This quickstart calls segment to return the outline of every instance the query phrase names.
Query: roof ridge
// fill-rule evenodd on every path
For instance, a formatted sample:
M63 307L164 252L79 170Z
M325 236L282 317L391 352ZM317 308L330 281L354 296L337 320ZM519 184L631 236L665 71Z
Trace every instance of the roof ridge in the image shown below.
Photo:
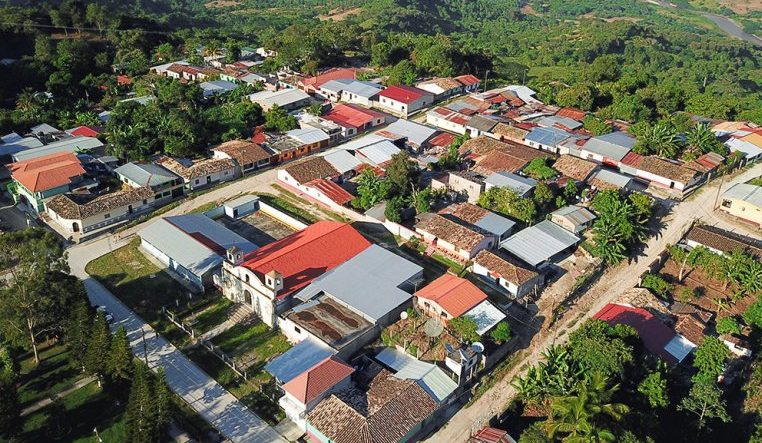
M300 248L317 240L330 233L350 225L346 223L335 221L322 220L299 232L300 233L310 228L319 224L324 225L336 225L328 231L317 237L312 238L299 245ZM268 257L268 261L271 261L284 255L294 250L295 245L289 245L289 247L280 248ZM277 241L267 246L269 246L278 243ZM285 237L282 240L289 238ZM256 253L256 250L251 252ZM244 266L247 264L244 261Z

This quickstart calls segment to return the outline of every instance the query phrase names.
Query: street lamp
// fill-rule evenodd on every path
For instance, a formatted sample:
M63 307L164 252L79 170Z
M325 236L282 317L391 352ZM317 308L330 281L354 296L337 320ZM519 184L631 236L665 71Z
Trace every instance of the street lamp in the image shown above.
M96 438L99 443L102 443L103 441L99 435L97 428L96 426L93 430L94 433Z

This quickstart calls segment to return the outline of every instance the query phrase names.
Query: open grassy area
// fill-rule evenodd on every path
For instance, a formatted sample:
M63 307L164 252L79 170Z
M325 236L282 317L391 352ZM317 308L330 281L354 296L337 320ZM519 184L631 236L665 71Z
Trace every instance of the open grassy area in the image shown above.
M319 218L340 221L347 221L347 219L341 215L322 206L315 204L296 195L285 188L277 184L272 184L273 188L277 189L281 194L278 198L282 201L286 201L287 204L294 206L298 206L306 204L313 208L325 216Z
M228 319L228 313L234 302L222 296L221 296L203 308L200 313L186 316L182 319L185 323L193 328L197 333L202 334L221 324Z
M19 400L23 408L66 389L85 376L82 371L71 359L66 348L61 345L52 344L47 347L42 347L40 351L41 363L35 367L33 356L29 353L23 356L20 362L20 371Z
M285 336L276 331L271 329L265 324L260 322L252 326L237 325L212 339L212 342L230 356L235 358L242 357L250 367L262 365L270 358L283 353L291 347Z
M187 290L163 271L146 258L139 249L140 239L136 238L126 245L94 260L87 264L86 271L103 284L126 305L154 327L160 333L174 342L183 340L184 334L161 315L161 307L168 305L173 305L176 300L187 301Z

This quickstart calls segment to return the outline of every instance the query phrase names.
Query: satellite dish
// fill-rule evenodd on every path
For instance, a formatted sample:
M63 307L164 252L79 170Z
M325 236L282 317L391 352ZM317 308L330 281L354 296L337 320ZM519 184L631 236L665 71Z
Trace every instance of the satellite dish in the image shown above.
M483 344L480 342L473 342L471 346L472 350L476 353L483 353L485 348Z
M429 318L424 325L424 331L427 336L431 338L437 337L444 331L444 327L438 319L434 318Z
M402 311L400 314L400 319L402 320L406 320L408 317L408 315L406 311Z

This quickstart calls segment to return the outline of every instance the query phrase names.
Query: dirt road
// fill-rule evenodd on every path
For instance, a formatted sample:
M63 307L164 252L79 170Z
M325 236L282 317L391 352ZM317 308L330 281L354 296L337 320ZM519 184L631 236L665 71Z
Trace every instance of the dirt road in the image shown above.
M467 440L474 429L488 422L490 418L502 412L515 394L510 382L514 376L540 360L542 351L554 342L559 343L565 341L569 334L608 303L637 284L638 278L665 248L667 244L674 244L680 239L695 219L701 219L708 223L749 234L751 230L729 223L725 218L714 213L713 209L721 183L716 181L705 186L687 200L674 206L671 213L662 220L664 226L658 234L650 238L642 255L631 262L625 262L607 271L560 321L554 326L555 330L544 329L536 335L528 347L528 354L524 361L516 365L513 371L469 407L461 410L450 420L448 424L427 440L431 442L462 442ZM752 168L729 180L723 181L721 191L727 190L732 184L745 182L762 174L762 164L758 164ZM579 319L580 313L585 314Z

